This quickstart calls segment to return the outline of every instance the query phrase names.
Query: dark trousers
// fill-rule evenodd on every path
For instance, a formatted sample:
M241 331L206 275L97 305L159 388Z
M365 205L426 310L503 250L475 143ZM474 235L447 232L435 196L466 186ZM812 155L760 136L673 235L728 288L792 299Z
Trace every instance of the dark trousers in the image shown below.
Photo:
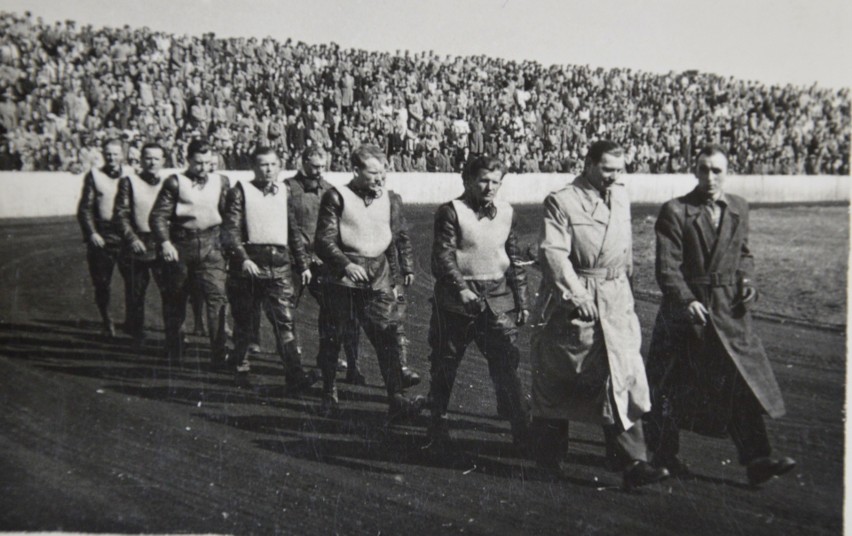
M163 284L163 311L167 354L170 359L178 361L183 357L182 338L187 300L191 292L191 285L195 283L199 285L205 301L208 328L213 361L218 364L224 357L224 325L227 306L225 261L221 249L217 228L212 232L174 242L179 258L177 262L159 262Z
M119 268L125 276L126 330L129 334L135 337L144 336L145 310L145 297L152 275L162 297L163 291L163 283L160 270L156 270L156 261L140 259L125 250L118 259Z
M630 429L624 430L620 424L604 425L603 428L608 466L613 468L624 469L631 461L648 461L642 420L635 423ZM556 465L566 457L569 441L569 421L557 419L543 419L535 418L533 422L533 430L535 445L535 455L538 462L550 465Z
M127 267L119 262L120 246L108 243L103 247L99 248L89 245L87 249L87 258L89 271L94 288L95 302L104 323L111 321L109 309L111 294L111 280L117 263L125 285L125 325L130 322L128 305L130 298L131 291L130 284L130 277L127 271Z
M317 321L320 341L327 338L335 336L337 330L334 315L325 305L326 301L323 296L327 285L322 282L321 269L315 265L310 268L315 276L307 288L319 305L319 309ZM356 369L359 356L360 331L361 327L357 318L353 316L342 328L342 337L341 342L347 362L348 367L352 370ZM317 366L321 368L319 354L317 360ZM337 288L336 285L330 288Z
M764 421L762 408L746 383L738 374L734 373L730 379L735 383L730 390L730 412L727 422L727 430L736 447L740 464L746 465L758 458L771 456L771 448ZM648 432L649 447L653 453L655 463L664 464L678 456L681 423L677 413L676 402L673 398L664 396L659 398L645 418Z
M489 308L475 316L471 316L441 309L433 304L429 335L431 371L430 400L433 418L441 418L446 414L458 368L468 345L474 341L488 362L490 374L494 382L498 407L504 409L504 415L512 423L525 422L527 413L523 403L521 382L517 371L520 360L520 353L517 344L518 331L512 313L493 314Z
M228 296L234 321L234 359L239 371L248 369L248 346L254 341L256 320L255 312L263 309L273 329L277 350L285 369L285 377L288 382L298 381L302 373L300 351L295 333L292 303L293 295L293 286L289 277L259 278L232 274L228 281Z
M380 370L389 396L402 392L402 375L396 323L393 319L394 298L390 290L378 290L355 288L334 284L324 284L321 295L321 311L325 310L327 317L326 331L322 331L323 324L321 322L320 345L318 357L318 364L323 376L324 388L327 393L334 390L337 358L341 346L347 335L346 331L353 321L358 322L375 350Z

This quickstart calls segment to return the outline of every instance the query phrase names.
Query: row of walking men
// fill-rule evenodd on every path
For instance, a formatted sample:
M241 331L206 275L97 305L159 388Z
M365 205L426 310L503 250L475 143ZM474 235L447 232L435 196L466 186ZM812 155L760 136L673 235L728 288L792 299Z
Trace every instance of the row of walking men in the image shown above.
M437 208L430 266L435 280L429 335L430 387L428 397L411 397L405 392L421 378L407 367L403 292L415 279L412 249L401 197L386 187L386 156L378 146L364 144L351 153L354 175L349 183L335 188L322 178L327 157L321 148L307 148L297 175L281 182L281 162L273 149L260 147L254 153L254 179L231 186L228 178L213 171L215 156L208 142L196 139L187 146L188 169L162 178L163 149L154 143L143 146L140 173L125 172L122 143L114 139L103 144L105 165L86 174L78 216L88 248L89 266L105 330L115 333L109 313L109 282L117 264L126 282L126 330L137 342L144 337L144 293L152 275L162 294L166 357L172 365L182 362L187 298L197 288L205 301L212 367L232 370L238 381L246 381L262 308L271 324L289 392L299 392L322 380L322 414L333 415L339 408L336 380L341 346L347 350L347 381L364 384L357 365L358 334L362 329L374 348L387 395L389 421L411 418L428 406L431 415L428 433L432 449L451 450L448 410L457 371L468 345L475 343L486 360L496 395L498 416L509 420L514 445L533 456L546 477L560 479L568 445L568 422L578 420L603 424L608 464L622 472L625 487L635 487L691 473L679 456L679 429L732 438L751 484L757 485L794 468L792 458L773 458L762 415L783 416L783 402L768 360L752 328L749 308L758 296L750 278L753 264L748 245L748 206L742 198L723 192L728 157L720 147L706 147L696 160L697 187L691 193L664 204L657 222L657 280L663 292L647 366L640 353L641 334L632 299L632 246L629 199L623 182L624 150L612 141L592 143L583 173L563 189L546 197L539 247L542 286L532 307L513 207L496 196L507 171L498 158L472 155L461 174L465 193ZM319 373L303 368L292 312L306 287L318 303ZM528 404L519 376L518 328L531 323L532 394ZM226 317L229 303L233 319L233 347L228 350Z

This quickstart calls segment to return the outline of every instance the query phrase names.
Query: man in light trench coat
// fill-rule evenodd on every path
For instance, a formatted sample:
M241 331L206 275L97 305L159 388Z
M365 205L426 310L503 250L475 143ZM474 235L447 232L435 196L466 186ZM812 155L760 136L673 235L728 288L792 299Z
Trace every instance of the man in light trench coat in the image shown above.
M678 458L680 428L712 436L730 436L738 451L740 464L746 466L749 483L756 485L794 469L795 461L790 458L772 458L770 445L763 419L763 412L774 418L782 416L785 410L779 387L761 343L753 329L749 308L758 295L751 281L753 258L748 246L748 205L742 197L723 192L728 162L724 149L711 145L700 150L696 165L697 186L691 193L664 203L656 223L656 277L663 294L651 342L648 361L648 375L652 391L653 409L646 417L649 445L654 453L653 463L677 475L688 475L688 466Z
M624 151L611 141L597 141L590 146L584 172L565 188L548 196L544 204L544 218L540 249L542 285L533 319L532 348L533 377L532 388L532 410L538 446L535 456L539 466L551 477L561 478L560 462L567 452L568 421L576 420L603 424L608 462L612 468L623 470L623 482L626 489L659 481L668 476L668 470L649 465L641 418L651 408L649 391L640 350L641 334L634 306L629 278L632 274L632 244L629 201L625 186L617 180L624 169Z

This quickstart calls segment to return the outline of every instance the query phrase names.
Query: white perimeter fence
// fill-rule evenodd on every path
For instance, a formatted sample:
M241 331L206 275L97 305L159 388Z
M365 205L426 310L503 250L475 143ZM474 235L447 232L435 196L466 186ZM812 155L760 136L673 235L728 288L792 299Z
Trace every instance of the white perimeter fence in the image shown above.
M82 176L58 172L2 172L0 176L0 218L17 218L62 216L75 214L82 187ZM744 196L750 203L777 203L850 201L850 176L735 176L727 177L726 191ZM443 173L390 173L388 177L389 187L401 195L406 204L435 204L444 202L457 196L463 191L460 175ZM633 203L660 203L691 190L697 182L691 175L646 175L634 174L623 176ZM506 177L499 196L512 203L540 203L548 193L560 189L574 177L567 174L511 174ZM326 178L335 185L343 184L352 177L352 173L327 173ZM232 180L251 180L251 171L225 171ZM287 177L295 172L286 172Z

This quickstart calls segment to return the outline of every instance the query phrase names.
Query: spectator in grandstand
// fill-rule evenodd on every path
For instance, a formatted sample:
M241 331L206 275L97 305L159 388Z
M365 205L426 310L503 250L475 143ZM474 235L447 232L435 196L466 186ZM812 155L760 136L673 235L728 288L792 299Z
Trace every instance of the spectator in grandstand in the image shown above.
M468 145L472 153L513 155L519 147L522 168L532 170L558 158L559 151L576 152L604 135L622 144L629 153L644 146L644 153L627 163L627 171L680 172L690 167L696 147L710 141L724 144L730 154L730 165L742 173L797 171L803 167L807 173L849 173L850 102L848 89L833 91L813 87L769 86L696 72L657 74L618 69L608 70L569 65L545 67L534 62L516 62L493 58L449 58L428 53L395 55L288 42L258 46L250 40L176 36L139 29L97 29L63 24L57 27L3 12L0 23L18 29L7 38L0 73L0 90L10 90L16 109L0 107L0 118L9 133L20 127L36 138L36 144L18 145L25 168L57 165L53 159L40 156L41 146L57 146L61 141L51 138L48 112L65 122L68 137L99 133L112 138L108 123L128 131L132 119L138 123L131 142L147 138L151 117L156 118L166 152L184 158L180 143L198 135L213 138L212 129L224 124L234 137L246 136L235 155L245 169L251 168L251 151L258 143L287 144L289 153L298 156L311 139L333 154L345 139L350 146L373 139L392 155L400 145L428 139L428 149L446 147L450 154ZM348 160L340 159L332 165L349 169Z

